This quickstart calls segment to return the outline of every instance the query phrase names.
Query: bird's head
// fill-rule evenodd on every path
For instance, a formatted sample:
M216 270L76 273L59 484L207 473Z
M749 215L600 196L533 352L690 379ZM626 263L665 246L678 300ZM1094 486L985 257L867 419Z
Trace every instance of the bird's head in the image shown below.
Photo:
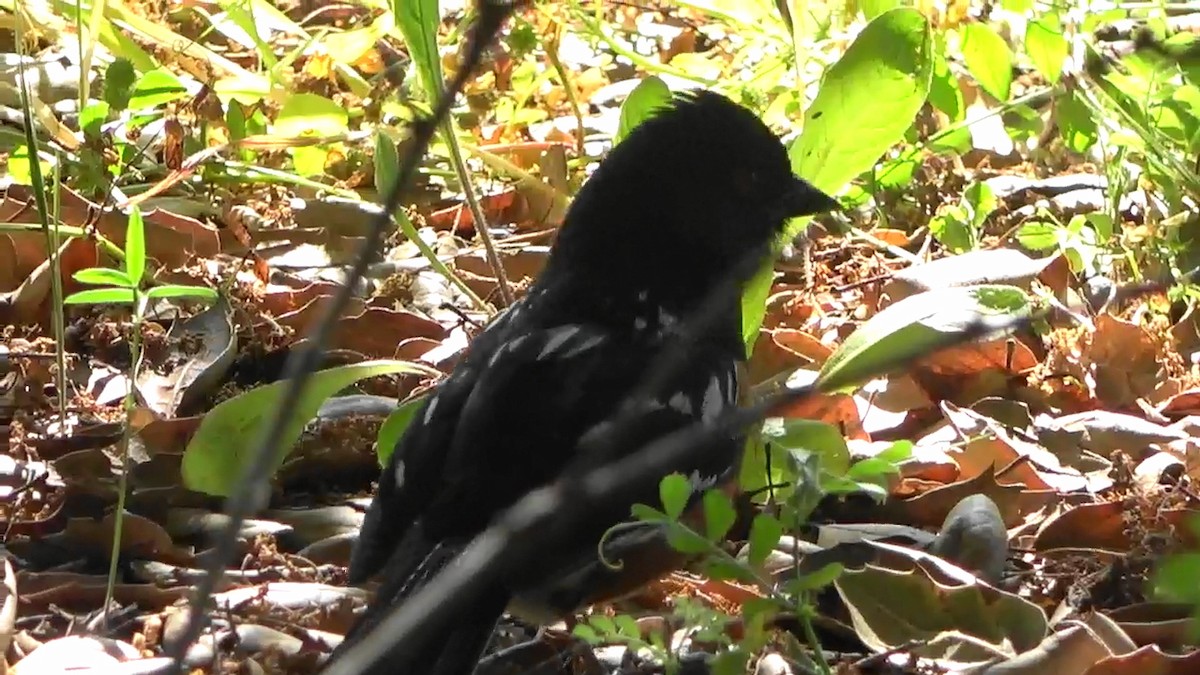
M641 249L669 268L685 264L716 277L754 251L763 251L781 232L788 219L835 209L838 202L792 173L785 147L763 122L749 110L714 92L677 94L669 104L639 125L609 153L576 197L560 235L559 244L568 258L606 256L609 268L636 275L646 262L630 252Z

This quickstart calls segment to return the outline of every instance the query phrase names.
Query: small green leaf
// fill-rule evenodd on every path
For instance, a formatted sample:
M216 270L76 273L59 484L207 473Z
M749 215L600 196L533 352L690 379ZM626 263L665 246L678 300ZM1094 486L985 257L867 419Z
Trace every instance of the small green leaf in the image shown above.
M84 107L79 116L79 124L80 128L88 139L95 140L100 138L102 125L106 122L110 111L110 106L107 102L101 101Z
M592 645L597 645L603 643L603 640L590 625L582 623L577 623L572 630L572 634L588 643Z
M273 133L287 137L320 136L334 136L344 133L348 130L348 113L346 108L325 97L310 93L295 93L288 96L278 114L273 127Z
M599 635L606 637L614 637L618 635L615 622L612 617L602 614L594 614L589 619L589 624L596 630Z
M913 447L912 441L906 440L900 440L894 442L886 449L876 455L877 458L894 464L898 464L912 457Z
M30 163L31 154L27 146L23 144L14 148L9 155L7 165L7 174L14 182L24 185L33 186L33 172ZM51 162L40 158L42 153L39 153L39 168L42 176L48 175L52 167Z
M670 103L671 99L671 92L668 86L657 76L649 76L641 81L631 92L621 107L617 131L613 140L614 146L626 137L632 129Z
M751 654L747 650L735 647L735 648L723 651L714 656L709 665L709 671L714 675L742 675L747 672L747 668Z
M640 639L640 630L635 618L627 614L620 614L614 617L614 623L618 634L625 638Z
M133 64L125 58L117 58L106 68L103 83L103 101L115 111L122 111L128 108L133 92L133 87L136 80L136 74Z
M163 104L181 99L187 95L187 90L175 75L163 68L159 68L146 73L137 81L127 107L135 112L154 108Z
M809 574L803 575L788 582L787 587L789 593L796 594L820 589L834 582L843 572L845 568L841 563L832 562Z
M1054 13L1046 13L1029 23L1026 30L1025 43L1026 52L1035 66L1051 84L1056 83L1060 78L1065 60L1069 52L1069 42L1064 36L1058 15Z
M683 512L692 493L692 487L687 478L680 474L674 473L663 478L660 483L660 496L664 509L665 514L672 520L677 520Z
M93 289L76 292L63 299L64 304L132 304L134 300L134 290L126 288L105 288L103 289Z
M899 469L894 463L875 457L861 459L854 463L845 474L846 478L855 481L864 481L876 479L883 476L898 473Z
M1023 224L1017 231L1015 236L1018 242L1023 247L1033 251L1045 251L1055 249L1059 246L1059 227L1051 223L1036 221Z
M381 131L376 131L373 162L374 166L375 187L380 194L387 194L391 189L399 175L399 157L395 142L386 134Z
M971 212L971 226L978 231L982 227L988 216L992 214L999 205L994 193L987 183L980 181L972 184L964 191L963 198L966 204L970 206Z
M676 550L686 554L698 554L711 551L713 545L706 539L692 530L681 525L676 524L669 527L667 539L669 544Z
M107 268L88 268L74 272L73 277L78 282L91 285L102 285L131 288L136 286L124 271Z
M1066 94L1058 99L1056 106L1056 115L1064 142L1070 150L1080 153L1086 152L1098 139L1098 126L1090 108L1082 101L1074 90L1069 90Z
M125 249L125 269L134 287L139 286L144 275L146 264L146 256L144 226L142 215L139 208L134 205L129 212L126 234Z
M194 299L200 301L215 302L218 298L218 294L215 290L199 286L163 284L150 289L146 294L151 299Z
M788 450L801 449L818 458L820 469L840 475L849 468L851 457L844 436L839 428L829 423L805 419L768 418L763 424L762 431L765 440Z
M638 520L646 522L670 522L671 520L663 512L643 504L633 504L631 507L631 515Z
M751 565L761 565L775 548L784 531L783 525L772 515L765 513L759 513L752 521L749 538L749 547L748 558Z
M961 48L966 65L979 84L989 93L1002 102L1006 102L1009 97L1012 78L1013 55L1005 40L988 25L983 23L971 23L963 27L961 33Z
M737 519L737 514L728 496L719 490L707 490L703 497L703 505L705 516L705 523L707 538L713 542L721 542Z
M965 101L957 78L949 66L944 54L945 44L944 37L940 36L936 41L938 46L933 55L933 62L932 75L928 98L930 103L947 115L952 123L963 120L965 116Z

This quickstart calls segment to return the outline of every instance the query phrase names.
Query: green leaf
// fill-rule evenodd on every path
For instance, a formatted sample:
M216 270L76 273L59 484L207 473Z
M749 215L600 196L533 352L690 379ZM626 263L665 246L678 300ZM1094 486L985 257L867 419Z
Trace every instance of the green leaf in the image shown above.
M784 531L783 526L778 519L767 513L760 513L752 520L749 538L749 545L748 560L751 565L761 565L775 548Z
M943 207L935 217L930 220L929 224L930 232L937 241L955 253L962 253L973 249L976 240L975 231L970 224L966 210L963 206L955 204Z
M280 381L250 390L220 403L206 414L185 450L181 467L185 486L192 490L218 496L227 496L244 469L266 420L277 407L290 382ZM382 360L365 362L318 371L312 375L301 397L295 413L284 428L274 466L279 466L325 399L355 382L368 377L396 373L431 375L431 368L410 362Z
M590 625L582 623L577 623L572 630L572 634L590 644L595 645L602 644L604 641Z
M134 300L134 290L126 288L105 288L103 289L93 289L76 292L63 299L64 304L132 304Z
M896 474L899 470L895 463L876 457L869 457L858 461L851 465L844 477L854 481L867 481L891 474Z
M1030 22L1026 28L1025 45L1026 52L1034 65L1051 84L1056 83L1060 78L1065 60L1069 52L1069 44L1064 35L1058 15L1054 13L1047 13Z
M971 23L963 27L961 33L961 49L968 69L983 88L993 96L1002 102L1006 102L1009 97L1012 78L1013 55L1005 40L988 25L983 23Z
M294 93L287 98L277 116L272 131L278 135L288 137L319 136L334 136L344 133L348 130L348 112L344 107L325 97L309 93Z
M106 68L103 83L103 100L113 110L119 112L128 108L133 92L133 87L136 80L136 73L133 64L125 58L117 58Z
M1044 251L1056 249L1059 245L1059 227L1051 223L1036 221L1026 223L1018 229L1015 236L1018 242L1023 247L1033 251Z
M883 153L902 139L928 96L932 71L932 39L929 24L920 12L911 8L897 8L881 14L868 24L838 61L826 71L816 98L805 113L803 131L789 149L793 171L827 194L836 194L852 179L873 167ZM768 265L756 275L747 287L742 301L743 335L750 350L761 326L774 269ZM804 226L808 219L797 219L790 224L783 240L792 239Z
M895 464L898 464L912 457L913 449L913 445L912 441L906 440L900 440L894 442L886 449L876 455L876 458Z
M990 215L995 211L999 204L992 189L984 182L980 181L972 184L965 190L963 196L965 203L971 208L971 225L975 230L979 230Z
M795 594L817 590L831 584L843 573L845 568L841 563L832 562L809 574L803 575L795 579L790 580L786 586L789 593Z
M443 79L436 40L437 30L440 21L439 0L392 0L391 7L402 36L418 72L422 87L431 101L440 95L443 84Z
M79 124L80 128L88 139L95 140L100 138L102 125L107 121L110 110L110 105L104 101L100 101L84 107L79 116Z
M657 111L669 104L671 100L671 92L668 86L657 76L649 76L641 81L632 91L621 107L618 128L613 140L614 146L626 137L633 128L650 117Z
M399 175L399 157L395 142L386 134L381 131L377 131L375 137L373 165L374 167L375 187L380 194L387 194L391 189Z
M397 444L425 400L424 396L407 401L402 404L387 417L377 433L376 446L376 454L381 468L386 465Z
M843 434L839 428L831 424L815 420L801 419L767 418L764 422L762 429L764 440L789 450L801 449L818 457L820 469L839 475L849 469L851 456Z
M178 78L166 69L160 68L145 73L137 82L128 103L128 110L139 111L155 108L164 104L181 99L187 96L187 90Z
M1069 90L1066 94L1057 100L1056 115L1065 145L1070 149L1078 153L1085 153L1098 139L1098 127L1091 110L1078 96L1073 90Z
M672 520L677 520L683 512L692 493L692 487L687 478L680 474L674 473L663 478L660 483L660 496L666 515Z
M904 4L902 0L860 0L859 6L864 16L867 20L872 20L886 12L900 7Z
M631 514L636 520L647 522L670 522L671 520L662 512L643 504L633 504L631 507Z
M1034 4L1033 0L1002 0L1001 5L1005 10L1013 13L1020 14L1030 11L1034 8Z
M938 48L935 52L928 101L948 116L951 122L957 122L965 119L965 102L958 79L950 68L944 54L944 38L939 38L937 42Z
M145 294L152 299L193 299L202 301L215 302L218 298L218 291L205 287L199 286L164 284L152 288Z
M909 363L914 359L925 356L958 339L978 322L1003 331L1016 319L1030 316L1032 311L1028 296L1018 287L1002 285L980 285L976 286L945 288L913 295L887 307L858 328L825 363L816 381L822 391L852 390L857 384Z
M816 98L806 112L802 134L788 150L793 170L823 191L834 195L849 181L873 166L882 154L903 137L928 95L933 68L932 47L929 25L921 13L911 8L900 8L882 14L865 27L845 53L826 73ZM788 236L794 236L798 228L789 228Z
M33 174L30 162L31 153L26 145L22 144L15 147L8 157L7 168L7 174L14 182L24 185L33 186ZM41 159L39 154L39 166L42 176L48 175L52 167L51 162Z
M640 630L635 618L627 614L619 614L614 617L614 623L618 634L623 637L633 639L640 639Z
M104 285L128 288L137 286L124 271L107 268L88 268L74 272L73 277L78 282L91 285Z
M138 206L130 208L126 232L125 249L125 270L131 282L131 286L136 287L140 285L145 272L146 264L146 256L144 226L142 215Z
M697 533L688 528L676 523L669 527L667 538L668 542L675 550L687 554L699 554L711 551L713 544Z
M725 536L736 522L737 514L731 501L726 494L718 490L707 490L702 498L705 518L706 535L710 542L721 542Z

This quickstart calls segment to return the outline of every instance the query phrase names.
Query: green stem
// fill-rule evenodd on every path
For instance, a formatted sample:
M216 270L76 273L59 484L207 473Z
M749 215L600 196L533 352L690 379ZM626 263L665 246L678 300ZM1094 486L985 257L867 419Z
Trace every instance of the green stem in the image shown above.
M142 294L139 288L133 288L134 302L132 330L133 334L130 340L130 349L131 363L128 385L123 405L125 416L120 451L120 473L118 477L118 493L114 516L113 535L106 589L103 621L105 626L109 627L109 615L113 601L120 556L129 472L129 451L132 435L132 418L136 403L136 385L141 365L141 332L148 298Z
M798 599L797 614L810 648L814 651L816 665L823 675L833 675L825 657L811 620L811 605L807 601L806 594L802 594Z

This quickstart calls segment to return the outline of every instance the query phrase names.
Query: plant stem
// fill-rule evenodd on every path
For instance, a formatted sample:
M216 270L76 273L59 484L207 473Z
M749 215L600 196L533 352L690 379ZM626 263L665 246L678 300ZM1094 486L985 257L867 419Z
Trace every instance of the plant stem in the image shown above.
M120 450L120 473L118 479L118 493L113 522L113 535L106 589L103 621L105 626L109 628L109 619L114 593L122 540L123 524L128 486L129 460L129 450L132 434L132 414L136 405L136 383L140 373L141 359L141 334L147 299L138 288L133 288L134 297L132 331L130 342L130 350L131 362L128 385L124 401L124 409L125 417Z
M454 128L453 121L448 117L442 122L441 130L449 151L450 158L456 172L469 208L474 219L476 233L483 244L489 263L494 271L503 303L506 307L513 304L514 298L507 277L492 240L484 213L478 201Z
M807 601L806 594L802 594L798 599L797 614L809 645L813 650L816 664L823 675L833 675L825 657L811 620L812 611L811 606Z

